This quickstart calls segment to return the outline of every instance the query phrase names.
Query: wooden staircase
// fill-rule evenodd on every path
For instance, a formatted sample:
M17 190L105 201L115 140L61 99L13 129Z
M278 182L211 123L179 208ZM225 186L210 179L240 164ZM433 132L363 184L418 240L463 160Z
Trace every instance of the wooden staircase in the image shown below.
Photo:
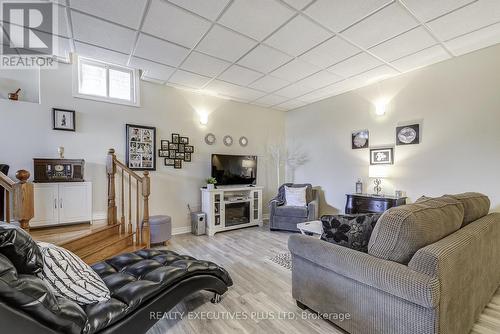
M130 169L124 164L117 160L114 149L109 149L106 166L108 183L107 190L107 196L108 208L106 224L97 228L91 228L87 225L78 230L78 227L57 227L34 231L32 235L35 240L52 242L46 235L59 235L68 230L76 236L63 241L53 242L73 252L87 263L92 264L122 253L131 252L145 248L150 247L149 212L150 178L147 170L141 176ZM22 228L29 231L29 220L34 217L33 192L33 185L28 182L29 172L20 170L16 175L20 182L16 183L0 172L0 185L4 187L6 192L6 208L5 213L6 221L10 222L11 211L9 197L13 194L14 217L19 221ZM119 179L118 196L117 195L116 179Z

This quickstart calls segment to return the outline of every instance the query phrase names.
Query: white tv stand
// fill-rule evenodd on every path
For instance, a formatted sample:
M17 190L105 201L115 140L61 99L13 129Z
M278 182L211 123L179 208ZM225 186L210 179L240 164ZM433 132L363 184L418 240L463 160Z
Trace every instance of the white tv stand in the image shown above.
M207 235L212 236L218 232L253 226L262 226L263 222L262 217L262 193L263 187L257 186L252 187L246 186L239 186L235 187L231 186L220 186L216 189L201 189L202 199L202 210L207 216Z

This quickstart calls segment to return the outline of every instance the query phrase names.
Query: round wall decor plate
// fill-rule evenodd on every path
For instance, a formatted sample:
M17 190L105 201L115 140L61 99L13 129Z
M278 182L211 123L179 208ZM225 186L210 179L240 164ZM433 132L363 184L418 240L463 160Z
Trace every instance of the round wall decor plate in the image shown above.
M227 146L231 146L233 143L233 139L230 135L226 135L223 139L223 143Z
M206 144L211 145L212 145L216 142L216 138L214 134L213 133L209 133L205 136L205 140Z
M417 135L416 131L412 128L408 127L404 127L406 128L401 129L398 134L398 139L403 143L407 144L411 143L416 139Z
M245 136L241 136L239 140L239 142L242 147L246 147L248 144L248 140Z

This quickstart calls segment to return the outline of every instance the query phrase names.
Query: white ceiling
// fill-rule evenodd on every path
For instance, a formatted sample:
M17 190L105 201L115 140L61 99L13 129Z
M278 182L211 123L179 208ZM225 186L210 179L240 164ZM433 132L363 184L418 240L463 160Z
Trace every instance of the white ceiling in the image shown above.
M197 0L54 0L59 6L59 56L67 58L70 52L144 70L141 78L157 83L214 93L226 98L276 109L289 110L393 76L489 46L500 42L500 0Z

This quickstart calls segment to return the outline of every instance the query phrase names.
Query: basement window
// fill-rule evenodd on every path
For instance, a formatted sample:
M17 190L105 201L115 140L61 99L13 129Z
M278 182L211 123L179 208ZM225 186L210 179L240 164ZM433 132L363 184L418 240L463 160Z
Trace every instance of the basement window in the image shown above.
M81 57L77 57L76 63L74 69L74 96L76 97L106 102L136 106L139 106L139 94L138 75L137 70L121 66Z

